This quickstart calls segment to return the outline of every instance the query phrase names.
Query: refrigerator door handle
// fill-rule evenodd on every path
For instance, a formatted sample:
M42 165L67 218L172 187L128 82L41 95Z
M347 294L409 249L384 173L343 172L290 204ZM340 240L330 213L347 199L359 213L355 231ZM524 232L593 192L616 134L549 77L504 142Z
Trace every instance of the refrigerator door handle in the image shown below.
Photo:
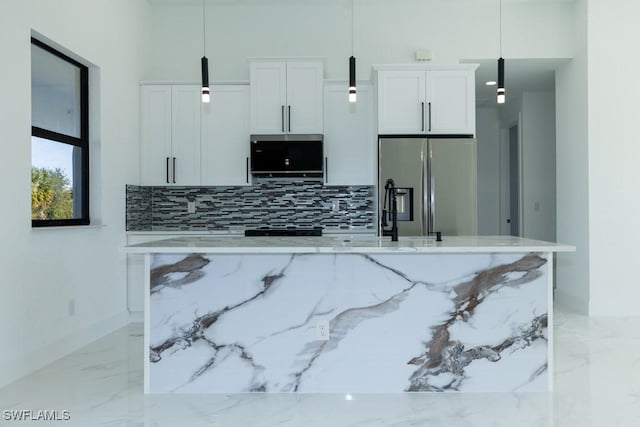
M421 229L422 227L422 235L428 236L430 231L431 216L430 209L430 196L431 192L430 187L430 178L431 174L429 156L429 143L426 139L422 144L422 184L423 188L422 197L422 204L423 202L422 211L423 211Z
M429 176L429 228L428 232L432 233L436 230L434 226L436 218L435 219L436 199L436 184L435 175L433 171L433 164L432 160L433 154L433 149L430 143L429 146L428 164Z
M422 204L422 214L420 220L420 235L426 236L427 226L427 220L426 216L427 210L427 202L426 204L428 193L426 177L426 166L425 147L423 142L421 146L421 153L420 153L422 165L421 170L420 189L420 197Z

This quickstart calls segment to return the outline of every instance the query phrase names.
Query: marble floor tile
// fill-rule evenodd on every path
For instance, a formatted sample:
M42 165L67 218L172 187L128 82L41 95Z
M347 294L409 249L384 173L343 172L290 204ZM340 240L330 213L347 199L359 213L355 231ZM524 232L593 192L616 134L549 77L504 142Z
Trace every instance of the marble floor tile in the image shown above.
M36 372L0 390L0 426L109 426L118 427L211 426L215 427L272 426L320 427L333 426L356 427L470 426L577 426L640 426L640 318L590 318L556 310L555 318L554 393L494 393L356 394L352 395L316 394L144 395L142 391L142 324L131 324ZM40 410L68 412L69 421L7 421L5 411L31 410L34 416Z

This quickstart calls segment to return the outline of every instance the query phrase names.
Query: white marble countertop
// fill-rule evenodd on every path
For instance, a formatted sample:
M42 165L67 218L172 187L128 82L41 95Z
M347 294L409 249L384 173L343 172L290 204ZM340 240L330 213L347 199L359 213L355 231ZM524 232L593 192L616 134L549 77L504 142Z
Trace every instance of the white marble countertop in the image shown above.
M379 238L379 237L356 235L348 236L303 237L260 237L185 236L126 246L124 251L131 253L223 253L231 254L246 253L417 253L488 253L525 252L571 252L576 250L574 246L509 236L443 236L443 242L436 242L435 238L416 236L400 237L398 242L392 242L390 237Z
M244 236L244 228L238 228L240 229L218 230L158 230L136 231L128 231L125 233L129 236L167 236L167 238L178 236L219 236L223 237L234 236ZM325 229L322 230L323 236L338 236L351 235L368 236L373 237L377 234L376 230L366 229Z

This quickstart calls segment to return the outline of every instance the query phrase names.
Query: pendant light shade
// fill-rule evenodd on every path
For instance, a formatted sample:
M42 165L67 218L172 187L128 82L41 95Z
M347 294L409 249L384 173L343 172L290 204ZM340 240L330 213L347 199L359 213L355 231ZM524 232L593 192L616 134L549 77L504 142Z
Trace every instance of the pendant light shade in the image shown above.
M204 103L209 103L210 101L209 77L208 72L208 60L205 55L201 59L202 81L202 89L201 87L202 101Z
M505 69L504 64L504 60L501 56L498 60L498 73L497 96L497 104L504 104L506 100L506 95L504 79Z
M499 0L499 44L500 56L498 60L498 67L497 102L499 104L504 104L506 100L506 93L504 79L505 75L505 71L504 60L502 56L502 0Z
M357 98L356 93L356 59L353 55L349 59L349 81L348 100L352 103L356 102Z

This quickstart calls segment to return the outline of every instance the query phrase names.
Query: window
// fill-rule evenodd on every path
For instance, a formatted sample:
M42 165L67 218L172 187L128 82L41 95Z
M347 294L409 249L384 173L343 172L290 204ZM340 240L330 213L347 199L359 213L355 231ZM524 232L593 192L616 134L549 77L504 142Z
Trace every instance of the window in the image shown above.
M31 82L32 104L32 154L31 177L32 227L89 224L89 160L88 115L88 67L32 37L31 44L32 77Z

